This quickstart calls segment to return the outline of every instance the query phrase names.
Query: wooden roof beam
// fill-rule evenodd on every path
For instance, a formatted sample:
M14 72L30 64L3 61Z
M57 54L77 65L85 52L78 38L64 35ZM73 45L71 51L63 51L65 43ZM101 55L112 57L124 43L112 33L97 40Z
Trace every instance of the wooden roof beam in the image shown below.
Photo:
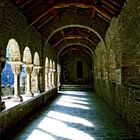
M16 0L16 2L15 3L20 6L26 2L28 1L26 0Z
M52 48L54 48L55 47L63 41L65 40L65 41L69 39L81 39L85 38L77 35L75 36L66 36L53 45Z
M94 5L88 5L82 4L78 3L80 4L76 3L71 3L69 4L59 4L54 6L54 8L57 8L55 9L60 8L67 8L73 6L77 7L78 8L85 8L90 9L91 8L92 9L93 8L100 14L106 18L111 21L111 18L107 13L102 10L101 11L101 7L97 7Z
M35 24L44 17L49 13L53 11L53 8L50 8L50 9L42 14L30 23L30 25L34 25Z
M108 8L108 7L104 5L100 6L106 11L113 15L114 16L116 16L118 12L115 12Z
M120 3L113 0L106 0L108 1L112 4L113 4L118 7L121 8L122 7Z
M74 7L81 8L92 8L94 6L92 5L87 5L80 3L68 3L70 4L60 3L62 4L58 4L53 7L53 8L57 9L64 8Z
M107 14L107 13L102 10L101 11L101 7L99 8L98 8L94 6L95 10L104 17L108 20L111 21L112 17Z
M92 9L92 13L91 17L94 18L96 14L96 12L95 8Z
M39 0L37 1L33 4L31 4L33 5L25 9L25 13L29 13L33 11L34 11L34 9L38 8L38 6L45 0Z
M95 46L97 46L97 44L89 39L86 34L85 34L80 31L78 31L83 37L84 35L84 38L88 40L90 42Z
M35 0L28 0L28 1L21 5L20 7L21 9L25 7L31 3L33 3L31 2Z
M117 12L120 10L118 9L111 4L105 0L101 0L101 2L113 10Z
M40 29L42 27L48 22L52 19L53 19L54 16L52 16L48 18L43 20L41 24L37 26L37 29Z
M30 24L30 25L34 25L35 24L40 20L45 17L45 16L51 12L53 12L54 9L61 8L66 8L74 5L75 6L79 8L92 8L93 9L94 8L96 12L97 12L102 15L102 16L106 18L110 21L111 21L111 16L108 15L101 7L97 7L93 5L88 5L73 3L75 4L71 3L73 4L61 4L53 6L53 7L46 11L41 14L39 15L41 16L35 17L37 18L33 20Z

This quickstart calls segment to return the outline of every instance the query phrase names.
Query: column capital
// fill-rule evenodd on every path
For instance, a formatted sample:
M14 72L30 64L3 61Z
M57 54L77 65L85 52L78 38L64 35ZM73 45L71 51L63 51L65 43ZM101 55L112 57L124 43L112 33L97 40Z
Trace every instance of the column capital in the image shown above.
M25 67L26 73L31 74L33 70L33 64L23 64L24 69Z
M22 62L18 61L13 61L9 62L11 65L12 72L17 75L20 74Z
M40 68L41 70L41 66L34 66L33 68L33 72L38 75L39 73Z

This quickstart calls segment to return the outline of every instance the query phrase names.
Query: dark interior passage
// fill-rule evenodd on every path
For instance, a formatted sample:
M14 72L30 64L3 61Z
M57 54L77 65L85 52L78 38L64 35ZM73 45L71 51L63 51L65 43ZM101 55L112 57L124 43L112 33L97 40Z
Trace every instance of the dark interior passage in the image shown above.
M17 128L17 130L12 130L5 135L6 136L1 139L6 140L62 140L130 140L135 139L139 140L140 138L135 131L122 120L120 116L119 116L95 93L91 91L60 91L58 96L54 99L50 105L47 105L41 110L31 116L26 120L27 124L20 124Z
M77 79L82 79L83 77L83 63L80 61L78 61L77 64Z

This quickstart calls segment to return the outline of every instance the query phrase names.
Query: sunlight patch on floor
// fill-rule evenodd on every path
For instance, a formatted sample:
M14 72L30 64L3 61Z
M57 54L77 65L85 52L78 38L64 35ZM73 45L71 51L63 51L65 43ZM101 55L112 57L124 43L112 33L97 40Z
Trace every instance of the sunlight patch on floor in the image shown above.
M80 96L78 95L82 96L85 96L87 94L85 92L77 91L58 91L58 93L62 94L60 93L64 94L63 93L65 94L74 95Z
M62 101L62 100L67 102L79 104L83 104L88 105L90 103L83 101L82 101L79 99L80 100L76 99L68 98L67 96L63 95L60 100Z
M43 133L40 129L37 129L33 130L33 131L28 137L26 140L57 140L55 138L48 134L44 132Z
M65 96L65 98L78 100L83 101L88 101L88 99L81 97L72 96L66 95L64 95L61 97Z
M78 108L82 109L89 110L90 108L84 105L77 104L73 103L71 103L64 101L58 100L60 101L57 101L56 105L58 105L71 108Z
M93 127L93 124L87 120L83 118L71 115L69 115L67 114L54 111L50 111L47 115L49 117L53 118L54 119L61 120L61 121L73 123L80 124L85 125L83 126Z
M56 120L48 117L46 117L39 123L38 128L41 129L47 133L49 133L58 137L66 138L74 140L94 140L94 138L93 138L88 134L83 131L79 130L78 129L67 126L67 124L61 121Z

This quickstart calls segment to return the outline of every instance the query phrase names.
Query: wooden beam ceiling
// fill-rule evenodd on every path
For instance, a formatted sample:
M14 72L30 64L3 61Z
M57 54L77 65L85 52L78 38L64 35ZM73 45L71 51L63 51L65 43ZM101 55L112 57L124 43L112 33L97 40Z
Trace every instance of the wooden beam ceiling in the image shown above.
M87 14L86 16L89 16L93 21L96 16L97 16L105 21L104 22L110 23L110 22L113 16L117 17L121 10L125 1L126 0L12 0L25 16L27 18L28 24L29 25L34 26L39 32L46 25L49 23L54 22L60 19L62 14L67 10L75 10L73 11L77 14L81 13L78 11L81 11ZM99 39L88 30L84 31L83 29L77 28L70 28L70 30L62 30L56 34L50 39L50 43L53 48L57 46L63 41L79 39L84 39L90 42L93 46L97 46Z

